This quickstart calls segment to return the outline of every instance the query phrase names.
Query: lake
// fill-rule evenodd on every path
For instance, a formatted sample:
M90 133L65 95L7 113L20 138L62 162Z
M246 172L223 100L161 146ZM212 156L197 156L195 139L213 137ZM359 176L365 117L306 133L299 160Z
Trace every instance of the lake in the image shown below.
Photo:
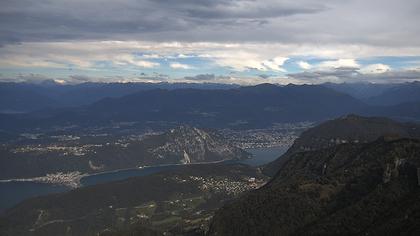
M71 189L65 186L42 183L30 182L2 182L0 185L0 212L15 205L24 200L33 197L68 191ZM121 180L131 177L144 176L176 168L178 165L166 165L164 166L157 166L147 167L140 169L131 169L119 170L95 174L84 177L81 180L82 186L87 186L102 183ZM284 147L272 147L268 148L261 148L247 149L247 151L254 155L249 159L239 161L237 162L253 166L257 166L265 164L277 158L285 152L288 149Z

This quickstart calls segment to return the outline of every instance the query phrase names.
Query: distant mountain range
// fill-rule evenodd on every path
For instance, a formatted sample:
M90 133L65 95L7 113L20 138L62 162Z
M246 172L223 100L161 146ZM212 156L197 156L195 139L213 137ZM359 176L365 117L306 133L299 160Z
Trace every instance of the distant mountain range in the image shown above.
M238 85L232 85L205 83L140 83L93 83L93 82L70 85L56 83L53 81L44 81L40 83L22 83L0 82L0 113L15 113L28 112L50 108L76 107L90 104L104 98L119 97L140 91L156 89L166 89L170 90L175 89L189 88L200 89L227 89L239 87Z
M416 235L420 233L420 173L420 139L404 138L418 135L419 129L380 118L365 118L352 116L329 122L307 131L282 158L285 158L281 165L277 165L277 172L268 184L257 190L250 192L227 204L218 211L212 221L208 235ZM380 134L388 134L373 141Z
M35 128L46 129L57 126L66 126L75 125L79 127L106 126L116 122L136 122L140 125L149 126L156 124L188 124L193 126L218 128L222 127L235 128L265 127L280 122L319 121L343 115L352 112L362 111L366 108L365 104L350 96L319 85L297 85L279 86L268 84L224 90L179 89L173 90L165 90L161 89L143 91L117 98L106 98L87 106L72 108L53 109L18 115L3 114L0 118L2 122L0 128L6 131L21 131Z
M328 82L330 83L325 83L321 85L330 88L339 92L347 94L357 99L362 100L368 99L372 97L378 96L388 90L401 85L402 84L391 84L357 83L334 83Z
M86 110L85 117L94 117L95 121L113 120L120 121L125 120L178 122L196 124L203 126L217 127L236 126L263 126L278 122L318 120L344 113L348 110L357 110L364 106L358 101L351 97L320 86L299 86L291 85L282 87L268 84L262 84L257 86L226 90L197 90L193 89L171 90L154 90L137 93L115 99L105 99L93 104ZM84 119L77 115L75 119Z
M0 82L0 113L26 112L55 107L72 107L86 105L96 102L104 98L113 98L120 97L141 91L160 89L172 90L177 89L201 89L205 90L226 89L239 88L241 85L229 84L205 83L97 83L91 82L76 84L60 84L49 80L38 83L33 83L23 82L19 83L7 82ZM407 102L420 102L420 97L419 92L420 86L420 82L410 82L412 83L389 84L357 83L325 83L320 85L338 92L347 94L366 103L374 105L395 105Z
M135 122L138 127L148 128L154 126L169 127L184 124L201 127L226 128L240 129L272 126L274 123L308 121L323 121L351 113L374 116L384 116L402 120L418 121L420 117L420 83L391 85L355 84L291 85L281 86L269 84L262 84L255 86L241 87L213 84L196 85L186 84L83 84L66 87L59 85L42 85L10 84L0 84L0 88L6 91L2 95L3 110L18 111L21 103L33 110L39 108L43 109L24 114L0 114L0 128L5 134L32 130L36 128L43 130L55 127L88 127L109 126L119 122ZM363 87L367 94L375 94L375 96L359 95L355 98L348 94L354 95L356 91L363 91ZM374 93L374 88L379 88L380 93Z
M44 81L39 83L31 83L23 82L19 83L7 82L0 82L0 112L4 113L25 112L32 111L54 107L72 107L86 105L96 102L104 98L113 98L120 97L141 91L160 89L172 90L177 89L191 89L214 90L238 88L242 86L231 84L203 83L102 83L97 83L91 82L76 84L60 84L53 81ZM412 83L389 84L355 83L325 83L320 85L338 92L347 94L355 98L372 105L395 105L407 102L420 102L420 82L410 82Z
M349 95L366 103L372 105L384 106L397 105L403 103L420 102L420 84L419 80L414 82L401 83L393 84L384 84L362 83L343 83L339 84L333 83L325 83L321 85Z
M408 83L400 84L390 88L375 96L370 97L365 99L366 102L373 105L389 106L393 106L404 103L419 103L420 99L420 82L414 82Z

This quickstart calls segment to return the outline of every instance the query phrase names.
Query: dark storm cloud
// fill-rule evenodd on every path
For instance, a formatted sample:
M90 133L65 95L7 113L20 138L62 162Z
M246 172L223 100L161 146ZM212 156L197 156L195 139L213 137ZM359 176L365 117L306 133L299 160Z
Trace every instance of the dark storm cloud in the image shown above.
M261 3L256 1L242 0L181 0L177 1L161 0L139 0L105 1L101 0L83 1L18 0L2 0L0 4L0 44L6 44L11 42L68 40L83 39L97 39L101 40L112 39L125 40L129 39L144 40L176 40L180 38L188 39L194 30L198 28L203 31L212 31L212 27L223 25L225 27L234 26L239 31L243 30L238 25L255 25L267 23L272 18L302 14L310 14L325 10L324 6L317 4L304 4L300 6L292 2L280 3L276 1L268 1Z
M417 24L420 20L420 1L416 0L374 0L364 1L360 0L344 1L320 0L266 0L262 1L246 0L124 0L117 1L103 0L74 0L70 1L58 0L1 0L0 5L0 45L16 42L77 40L88 39L96 40L179 41L198 41L261 42L343 44L360 44L390 46L420 46L420 29Z
M285 4L272 4L260 6L248 3L249 1L220 1L219 4L214 5L211 7L199 5L194 7L187 10L187 15L194 18L205 19L260 19L278 17L283 16L287 16L296 14L311 13L315 13L319 11L324 10L324 8L320 6L308 6L304 7L300 6L296 6ZM242 2L249 4L239 4Z

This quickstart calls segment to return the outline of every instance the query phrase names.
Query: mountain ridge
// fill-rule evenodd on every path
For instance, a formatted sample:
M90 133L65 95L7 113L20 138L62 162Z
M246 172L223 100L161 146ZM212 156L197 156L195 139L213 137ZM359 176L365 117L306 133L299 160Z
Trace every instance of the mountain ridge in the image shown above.
M280 86L268 84L223 90L180 89L172 90L159 89L142 91L117 98L105 98L88 106L65 110L60 112L53 111L18 116L13 122L2 124L1 128L5 130L16 129L31 129L35 127L48 128L52 126L60 126L71 124L80 127L87 127L108 125L112 122L120 122L135 121L141 125L152 124L160 125L173 124L187 124L199 127L222 128L244 128L267 127L275 123L307 121L318 121L332 118L352 112L364 111L365 104L349 95L337 92L319 85L294 85Z
M369 143L347 143L325 149L295 153L268 184L257 190L250 192L227 204L215 213L208 235L323 235L327 234L342 235L366 234L375 235L387 234L412 235L420 232L419 218L420 198L419 176L417 171L420 167L420 143L419 139L399 138L392 137L379 139Z
M393 106L404 103L420 103L420 84L419 80L414 82L401 84L390 88L375 96L373 96L364 100L365 102L373 105L388 106Z
M364 143L371 142L377 139L381 136L388 135L394 135L400 137L420 138L420 125L412 123L401 123L387 118L379 117L367 117L351 114L332 120L327 121L305 131L300 136L283 156L268 164L263 169L264 173L271 176L275 174L289 157L296 152L323 149L343 143Z

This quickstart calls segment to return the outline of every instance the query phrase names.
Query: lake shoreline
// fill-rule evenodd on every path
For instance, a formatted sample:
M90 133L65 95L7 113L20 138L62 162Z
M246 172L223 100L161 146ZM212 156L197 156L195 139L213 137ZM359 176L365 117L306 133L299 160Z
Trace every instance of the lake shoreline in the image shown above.
M145 166L125 168L106 171L90 173L82 173L78 171L68 172L64 172L50 173L44 176L41 176L29 178L21 178L0 180L0 183L21 182L30 182L50 184L67 186L73 188L84 187L80 183L81 179L99 175L117 173L123 171L137 170L141 170L151 168L169 167L197 165L214 164L232 161L239 161L241 160L229 159L222 160L209 162L205 162L189 163L185 164L181 163L167 164L162 164L149 166Z
M130 178L135 177L145 176L165 171L182 166L191 165L215 164L225 162L229 164L233 162L247 165L257 167L272 161L282 155L288 149L281 147L263 148L247 149L252 155L252 157L244 160L223 160L211 162L206 162L183 164L167 164L151 166L146 166L105 171L90 174L76 173L72 175L68 175L67 184L60 184L52 182L59 182L55 175L51 175L47 179L46 176L26 179L18 179L0 180L0 214L5 210L14 206L22 201L30 198L49 194L66 192L76 188L90 186L115 181L119 181Z
M67 186L71 188L76 188L84 186L80 182L85 178L91 177L99 175L116 173L118 172L144 169L151 168L167 167L176 166L201 165L206 164L214 164L226 162L236 161L240 164L242 160L228 159L223 159L223 160L207 162L203 162L189 163L185 164L183 163L163 164L147 166L147 165L143 166L126 168L117 169L91 173L82 173L77 171L62 173L64 172L50 173L44 176L41 176L29 178L22 178L8 179L0 180L0 183L19 182L30 182L51 184ZM249 150L276 149L286 149L282 146L264 147L251 148L245 149L245 151ZM243 160L254 159L254 154L253 153L253 157L248 158ZM68 178L70 174L72 177Z

